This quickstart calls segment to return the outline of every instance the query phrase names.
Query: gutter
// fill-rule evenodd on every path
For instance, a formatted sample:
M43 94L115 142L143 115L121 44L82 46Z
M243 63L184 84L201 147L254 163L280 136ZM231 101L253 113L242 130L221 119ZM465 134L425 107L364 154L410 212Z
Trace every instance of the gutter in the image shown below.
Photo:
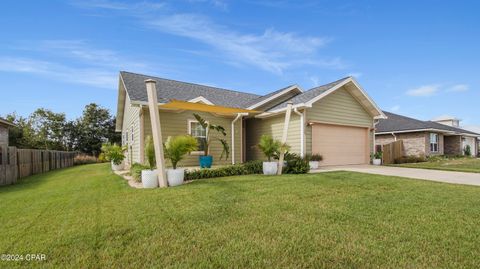
M298 111L298 108L294 108L293 111L296 114L300 116L300 135L301 133L300 140L300 156L303 157L304 157L304 135L305 137L304 131L305 123L304 114Z

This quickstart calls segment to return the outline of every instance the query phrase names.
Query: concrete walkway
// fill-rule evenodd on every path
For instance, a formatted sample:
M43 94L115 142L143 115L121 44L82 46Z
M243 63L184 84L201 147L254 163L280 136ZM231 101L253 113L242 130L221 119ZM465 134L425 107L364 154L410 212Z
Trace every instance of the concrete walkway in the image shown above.
M341 166L323 167L317 170L312 170L311 173L316 173L336 171L348 171L365 173L381 175L402 177L426 180L450 183L480 186L480 173L475 173L457 172L411 168L395 167L383 166L361 165L353 165L349 166Z

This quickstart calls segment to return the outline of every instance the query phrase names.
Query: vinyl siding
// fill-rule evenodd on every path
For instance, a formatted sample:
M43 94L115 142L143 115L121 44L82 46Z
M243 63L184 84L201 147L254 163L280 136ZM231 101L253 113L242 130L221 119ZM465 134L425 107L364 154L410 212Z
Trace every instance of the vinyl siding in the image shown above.
M126 158L126 162L128 165L140 161L140 122L139 118L140 114L140 108L131 105L130 99L127 94L125 101L125 106L123 122L122 131L122 145L127 147ZM127 132L128 134L128 138L124 139ZM133 128L133 141L132 138L132 126Z
M306 116L306 122L315 121L334 124L356 126L372 127L373 123L373 118L353 96L343 87L328 95L312 105L312 108L307 109ZM306 136L306 153L311 155L312 145L312 129L310 125L305 128ZM373 151L373 135L370 134L371 148Z
M263 134L269 135L279 140L282 138L283 126L284 126L285 114L280 114L282 115L264 119L248 119L246 122L246 154L247 160L265 160L266 158L256 146L259 142L260 138ZM299 116L292 112L287 135L287 144L291 147L290 152L300 154L300 116Z
M185 135L188 134L188 120L195 120L192 111L174 112L160 111L160 117L162 132L162 138L165 142L169 136ZM212 124L224 126L227 136L218 135L214 130L211 137L225 138L231 148L231 123L234 118L232 117L222 117L211 114L212 113L196 112ZM220 142L212 140L210 148L210 155L212 155L214 160L213 165L225 164L231 164L231 152L227 160L223 159L219 160L223 148ZM235 124L235 163L242 163L241 154L241 122L240 118ZM198 154L192 154L187 156L178 165L182 167L193 166L199 166ZM144 114L144 138L152 134L149 110L146 107L143 112ZM166 160L167 167L171 166L169 161Z
M9 136L8 128L4 126L0 125L0 146L8 146L9 139L8 134Z

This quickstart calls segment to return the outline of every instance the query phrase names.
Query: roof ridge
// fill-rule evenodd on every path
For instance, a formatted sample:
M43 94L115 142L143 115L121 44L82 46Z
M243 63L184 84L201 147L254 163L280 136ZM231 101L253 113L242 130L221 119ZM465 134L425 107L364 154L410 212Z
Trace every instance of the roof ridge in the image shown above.
M262 96L257 94L241 91L228 89L217 87L206 85L195 83L182 81L178 80L163 78L156 76L154 76L143 74L133 72L125 71L120 71L120 73L127 73L135 75L139 75L142 76L155 78L167 81L177 82L178 83L182 83L199 86L212 88L221 90L228 91L236 93L247 94L258 97L260 97Z
M327 86L327 85L341 82L342 81L350 78L354 78L352 76L349 76L342 78L335 81L331 82L321 85L317 86L307 90L304 92L303 93L309 92L309 91L317 89L321 87Z

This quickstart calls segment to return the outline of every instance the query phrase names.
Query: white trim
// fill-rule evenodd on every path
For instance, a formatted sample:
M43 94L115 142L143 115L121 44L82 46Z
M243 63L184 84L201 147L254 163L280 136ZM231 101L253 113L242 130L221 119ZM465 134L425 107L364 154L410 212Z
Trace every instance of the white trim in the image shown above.
M431 132L430 134L429 132L429 148L431 153L438 153L439 151L440 141L440 137L438 133ZM433 134L436 138L436 142L432 142L432 136ZM436 150L432 150L432 145L436 145Z
M349 81L353 82L356 87L357 87L364 96L373 106L378 113L379 111L380 116L377 116L377 118L381 118L386 119L388 118L374 101L368 94L360 85L356 80L355 78L351 77L350 76Z
M234 132L235 130L234 125L235 127L235 122L242 118L242 116L246 116L249 114L247 113L238 113L236 117L232 120L231 125L231 163L234 164L235 164L235 136ZM240 130L240 134L241 132L243 130Z
M304 128L305 126L305 120L304 113L299 112L297 108L293 109L293 111L295 114L299 115L300 119L300 157L304 158L303 157L305 156L304 152L305 144L304 146L305 136Z
M377 133L376 131L375 135L380 135L396 133L402 133L419 132L436 132L448 134L455 135L457 135L458 134L451 131L442 130L438 129L428 128L426 129L419 129L405 130L399 131L379 132ZM459 133L458 135L460 135Z
M248 110L254 109L275 99L295 89L297 89L301 92L299 93L303 93L303 91L299 86L295 84L276 94L266 99L252 105L247 108Z
M195 103L202 103L210 105L214 105L214 103L213 103L204 97L203 96L199 96L190 100L188 100L188 102Z

